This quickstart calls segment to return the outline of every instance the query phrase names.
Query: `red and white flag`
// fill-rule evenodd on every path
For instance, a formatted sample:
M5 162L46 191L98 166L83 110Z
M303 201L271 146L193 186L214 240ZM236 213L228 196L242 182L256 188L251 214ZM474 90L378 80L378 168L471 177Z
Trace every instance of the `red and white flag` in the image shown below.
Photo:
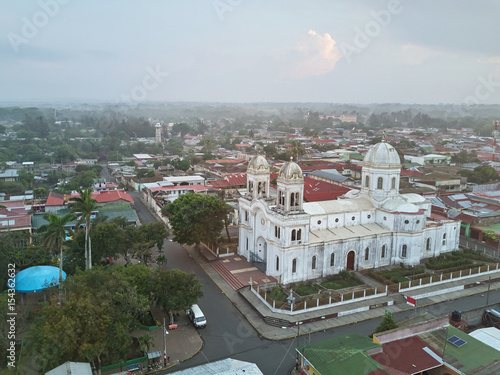
M416 306L416 299L413 298L409 296L406 296L407 305L408 304L412 306Z

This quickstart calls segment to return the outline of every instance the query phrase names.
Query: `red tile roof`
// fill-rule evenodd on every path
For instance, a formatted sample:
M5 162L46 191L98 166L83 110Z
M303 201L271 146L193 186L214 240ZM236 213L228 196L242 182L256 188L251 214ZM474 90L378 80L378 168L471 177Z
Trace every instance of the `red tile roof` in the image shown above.
M350 188L326 182L313 179L308 177L304 177L304 200L307 202L313 202L329 200L334 200L351 190Z
M435 351L423 340L416 336L394 341L382 345L383 352L372 355L371 357L385 368L392 374L397 373L392 370L396 370L404 374L416 374L439 366L443 364L434 357L441 357L441 355ZM433 355L430 354L426 351L431 351Z
M129 194L122 190L110 190L112 191L107 191L93 192L92 194L92 198L96 200L99 203L103 203L112 202L120 200L124 200L129 202L132 203L134 202L132 198Z
M224 180L211 180L206 182L206 183L208 186L212 186L214 188L224 188L231 187L231 185L228 181Z
M231 186L242 186L246 185L247 180L246 176L246 172L245 174L241 173L243 174L236 174L226 175L224 178L228 181Z

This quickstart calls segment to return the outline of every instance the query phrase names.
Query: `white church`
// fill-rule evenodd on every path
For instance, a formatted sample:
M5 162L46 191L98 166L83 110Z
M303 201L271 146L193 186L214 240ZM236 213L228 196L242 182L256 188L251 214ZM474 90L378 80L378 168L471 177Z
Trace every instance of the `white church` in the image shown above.
M239 199L239 213L240 217L238 254L245 256L250 262L261 262L267 275L275 277L280 283L285 284L323 277L338 273L342 270L357 270L398 264L415 265L422 259L459 249L460 220L431 220L431 203L418 194L399 194L401 163L397 151L388 143L382 142L370 147L362 163L362 190L352 190L337 200L307 203L303 201L304 181L301 168L293 161L286 162L279 171L277 182L277 198L270 197L270 168L264 156L258 155L250 160L247 171L247 193Z

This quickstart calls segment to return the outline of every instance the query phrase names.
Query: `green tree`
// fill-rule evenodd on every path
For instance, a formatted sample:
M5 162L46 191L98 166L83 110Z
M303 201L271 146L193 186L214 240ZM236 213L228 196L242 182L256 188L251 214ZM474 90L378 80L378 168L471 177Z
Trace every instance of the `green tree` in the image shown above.
M468 170L460 170L460 175L467 177L468 181L474 183L483 184L491 181L495 181L500 179L500 177L494 168L490 166L486 165L482 165L477 167L472 171Z
M134 226L129 226L125 228L125 240L127 245L121 247L121 254L128 260L130 254L141 258L144 262L148 262L152 254L152 249L156 246L161 251L163 246L164 240L169 234L163 223L157 222L147 224L136 227Z
M88 189L78 191L80 195L79 197L70 198L72 202L69 205L73 213L78 214L79 218L77 222L77 228L85 221L85 268L88 269L92 268L92 264L91 243L90 239L91 223L91 217L92 213L97 207L97 202L92 197L92 191Z
M306 154L305 149L301 142L299 141L294 140L291 144L291 152L295 160L295 161L299 161L302 156Z
M39 231L42 235L42 244L48 248L57 251L59 254L59 305L61 302L61 298L63 279L62 273L63 271L63 249L69 230L67 227L68 223L74 220L75 216L73 213L69 213L61 217L54 213L49 213L44 215L44 219L48 221L48 224L42 225L39 229Z
M28 351L34 355L39 366L44 372L67 361L81 361L90 362L96 374L100 374L103 362L111 363L124 360L129 352L128 348L132 341L130 331L138 326L138 318L149 310L147 298L139 294L134 286L129 283L117 273L113 273L100 267L96 268L68 277L65 283L65 295L61 307L52 299L43 307L30 331L27 343Z
M186 123L177 123L173 125L172 129L172 133L174 134L178 134L180 133L182 139L186 134L192 132L192 128Z
M377 333L386 331L394 329L398 327L398 326L391 312L386 312L382 321L377 327L372 335Z
M162 307L166 312L180 310L197 302L197 299L202 296L201 288L202 286L194 274L189 274L183 271L176 269L165 271L159 269L155 270L155 275L153 285L156 304L158 307Z
M190 160L185 158L186 159L179 160L181 159L176 159L174 162L174 164L175 168L183 171L187 171L190 167L191 169L191 164Z
M224 227L224 221L227 216L227 208L226 203L216 196L204 195L193 193L188 193L182 195L173 202L170 203L162 208L162 215L168 218L170 225L173 230L174 240L182 244L197 244L201 242L209 243L215 243L219 237L221 231Z

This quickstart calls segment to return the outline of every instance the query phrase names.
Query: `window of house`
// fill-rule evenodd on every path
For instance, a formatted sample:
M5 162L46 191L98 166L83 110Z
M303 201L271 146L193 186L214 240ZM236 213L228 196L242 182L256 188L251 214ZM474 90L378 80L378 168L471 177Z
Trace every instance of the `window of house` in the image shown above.
M330 260L330 265L331 267L334 266L335 262L335 254L333 253L331 253Z
M365 179L365 187L367 187L368 189L369 185L369 176L366 176Z
M396 178L394 177L392 177L391 182L391 189L395 189L396 187Z
M402 248L402 255L401 253L402 258L406 258L407 256L407 245L403 245Z
M312 269L315 270L316 268L316 256L313 256L312 259Z
M427 238L426 243L426 250L429 251L431 250L431 239L429 238Z
M383 187L383 179L382 177L378 177L377 182L377 189L382 189Z
M296 273L297 267L297 260L295 257L292 262L292 273Z
M369 249L368 246L365 250L365 261L369 260Z
M386 252L386 245L383 245L382 247L381 258L385 258Z

